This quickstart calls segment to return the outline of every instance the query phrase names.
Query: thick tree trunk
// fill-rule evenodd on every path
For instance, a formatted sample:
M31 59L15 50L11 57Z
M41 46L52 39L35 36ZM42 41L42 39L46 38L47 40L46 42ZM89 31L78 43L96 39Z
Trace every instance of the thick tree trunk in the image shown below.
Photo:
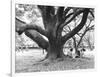
M65 56L63 52L63 46L58 44L49 44L49 46L47 50L48 54L47 52L46 59L55 60L53 59L63 58Z
M76 46L75 49L76 58L79 58L80 56L80 52Z

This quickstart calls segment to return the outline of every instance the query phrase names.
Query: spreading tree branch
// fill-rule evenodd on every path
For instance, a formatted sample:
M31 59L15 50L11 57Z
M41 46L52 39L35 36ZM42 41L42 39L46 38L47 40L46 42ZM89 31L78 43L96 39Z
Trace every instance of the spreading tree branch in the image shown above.
M31 30L26 30L25 33L26 37L27 36L37 43L39 47L44 48L42 49L47 49L49 44L48 45L48 41L45 40L37 31Z
M76 44L77 40L76 42L76 37L73 36L72 38L74 43L74 48L77 49L77 42Z
M27 23L23 21L16 17L15 16L15 21L17 21L23 24L25 24Z
M76 32L78 32L82 29L85 24L87 20L88 12L89 14L89 9L87 7L85 10L84 8L83 15L82 19L80 23L77 27L76 27L70 32L64 36L62 38L62 43L64 44L66 41L67 40L72 37L76 34L78 33Z
M77 48L78 48L83 38L87 31L86 29L83 34L81 36L79 42L78 41Z
M64 20L58 25L56 33L57 33L58 39L60 37L61 39L61 33L63 29L63 27L70 23L72 20L73 22L73 19L84 11L84 9L82 10L80 10L76 12L75 10L75 13L73 12L64 17ZM70 21L69 19L66 23L66 21L71 15L72 17L71 19L70 17ZM68 9L69 12L70 9L72 8ZM66 12L66 11L65 10L65 12ZM73 15L74 16L72 16L72 15Z
M94 29L94 25L92 25L92 26L87 28L86 30L89 31Z
M26 23L18 18L16 16L15 21L15 31L18 32L19 35L22 34L25 28Z
M85 34L89 31L94 29L94 25L93 25L90 27L89 28L91 21L87 27L86 27L84 32L80 37L80 39L77 45L78 48Z
M40 26L33 24L27 24L26 22L19 20L21 19L16 18L15 21L16 19L16 32L18 32L22 33L27 30L35 30L41 34L47 37L47 32L40 27Z
M80 10L75 13L74 14L70 20L69 20L59 27L59 29L63 29L63 27L70 23L74 18L83 12L84 12L85 9L81 10ZM71 14L67 15L65 20L70 17L73 13L69 13Z
M94 16L93 11L90 11L90 13L94 19Z
M31 24L33 25L29 24L27 24L25 30L35 30L41 34L47 37L48 37L48 35L45 29L44 31L41 27L34 24L35 25Z
M67 7L64 12L64 16L66 16L66 14L70 11L71 7Z

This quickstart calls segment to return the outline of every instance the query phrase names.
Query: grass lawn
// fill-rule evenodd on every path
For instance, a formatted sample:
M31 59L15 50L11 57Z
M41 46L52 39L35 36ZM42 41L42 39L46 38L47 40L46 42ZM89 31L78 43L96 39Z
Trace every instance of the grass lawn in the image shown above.
M54 71L69 70L84 69L93 69L94 67L94 57L93 56L86 58L88 57L80 58L73 59L69 58L66 58L66 60L54 62L55 63L51 63L47 65L39 64L34 65L36 62L41 60L45 57L46 53L44 54L43 55L42 50L34 50L36 51L32 50L27 50L29 51L21 52L16 52L15 69L16 73L32 72L36 72L49 71Z

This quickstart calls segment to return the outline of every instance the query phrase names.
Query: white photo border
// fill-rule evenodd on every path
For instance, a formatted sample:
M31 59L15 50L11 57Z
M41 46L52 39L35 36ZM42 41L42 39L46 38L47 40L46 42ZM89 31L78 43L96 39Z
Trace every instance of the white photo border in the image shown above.
M71 76L72 77L72 73L74 77L74 74L78 76L79 76L81 75L77 73L81 73L85 75L83 76L87 76L85 74L89 75L90 74L95 72L96 70L97 72L97 58L95 55L95 69L85 69L81 70L83 69L79 70L72 70L68 71L70 70L66 71L59 71L45 72L39 72L25 73L15 73L15 6L16 2L18 4L28 4L41 5L45 5L60 6L67 6L65 5L72 7L70 6L74 7L72 6L79 7L84 7L91 8L95 8L95 12L96 10L96 6L92 4L89 5L88 3L86 4L81 4L83 3L79 4L80 3L73 4L73 2L71 3L67 2L67 0L64 0L64 3L63 1L55 0L50 0L52 1L48 0L50 1L46 0L12 0L11 4L12 6L11 5L12 10L12 14L11 18L12 24L12 31L11 29L12 38L11 36L12 42L12 48L11 46L12 53L11 51L12 57L12 62L11 69L12 77L29 77L33 76L31 77L39 75L38 76L38 77L43 76L44 77L51 76L49 77L53 76L57 76L56 75L60 77L61 76L63 75L63 77L65 76L69 76L67 77ZM97 51L96 47L95 48L95 51ZM95 46L98 46L96 44L95 44ZM76 0L72 0L74 1ZM57 2L54 2L55 1ZM59 74L60 73L62 74Z

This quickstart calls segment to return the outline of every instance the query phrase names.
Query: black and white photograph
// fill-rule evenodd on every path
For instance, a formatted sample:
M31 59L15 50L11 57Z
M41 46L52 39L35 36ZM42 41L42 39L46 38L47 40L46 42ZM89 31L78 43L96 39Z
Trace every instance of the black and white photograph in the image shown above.
M15 6L15 72L18 73L24 73L37 72L63 71L71 70L86 69L94 69L95 67L95 54L94 47L95 49L94 42L94 37L95 23L94 25L95 19L95 14L94 16L95 9L90 7L88 8L83 7L67 6L58 6L44 5L24 4L20 4L16 3Z
M0 30L0 49L1 53L0 58L0 76L3 77L95 77L93 76L100 77L100 71L100 33L100 2L99 0L2 0L0 6L1 9L0 14L1 20L0 25L1 23Z

